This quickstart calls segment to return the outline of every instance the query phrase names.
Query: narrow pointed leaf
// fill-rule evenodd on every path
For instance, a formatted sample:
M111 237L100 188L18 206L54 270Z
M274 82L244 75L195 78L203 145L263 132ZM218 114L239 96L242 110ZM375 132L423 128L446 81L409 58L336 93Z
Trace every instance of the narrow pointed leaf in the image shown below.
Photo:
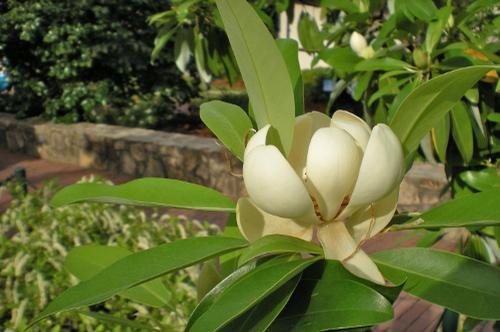
M472 317L480 319L500 319L500 288L498 284L500 277L500 268L463 256L452 253L429 248L399 248L376 253L372 257L386 278L390 280L398 280L405 275L407 279L404 290L413 295L420 298Z
M421 85L410 93L399 106L395 112L391 120L390 125L393 130L400 139L408 153L414 151L418 146L421 140L430 129L435 126L438 120L452 108L470 88L486 74L490 70L500 68L497 66L472 66L455 70L439 76Z
M84 183L71 185L64 188L55 194L50 202L53 207L59 207L65 205L84 202L94 202L148 206L196 209L211 211L226 211L230 212L234 211L235 206L233 202L221 193L213 189L190 183L172 179L154 178L143 178L119 185L112 185L92 183Z
M295 116L298 116L304 113L304 87L302 73L299 62L299 51L298 44L295 40L291 39L277 39L276 42L286 64L294 92L295 110Z
M67 256L64 262L65 269L82 281L88 280L105 268L120 259L133 254L128 249L115 246L87 245L73 248ZM170 293L162 282L157 279L123 291L119 295L136 302L152 306L159 307L166 305L171 297Z
M465 105L461 102L458 102L453 108L450 113L452 122L452 135L464 162L469 163L472 158L474 145L472 123Z
M300 259L299 260L270 262L272 264L263 264L257 267L237 280L228 287L222 290L204 313L202 314L188 326L187 331L215 331L225 326L268 296L317 260L311 259L306 260Z
M242 265L255 258L267 254L292 253L311 253L321 255L323 252L322 248L308 241L306 241L293 237L281 235L269 235L259 239L243 250L239 259L239 265Z
M245 84L259 129L269 123L278 131L281 143L286 154L290 150L293 134L294 115L295 111L293 89L285 62L272 36L251 5L244 0L217 0L216 2L227 34Z
M232 153L241 160L243 160L246 140L249 135L251 130L253 127L251 121L246 113L239 106L221 101L211 101L201 105L200 112L200 117L203 122Z
M441 162L446 162L446 155L450 134L450 117L448 113L444 116L438 121L433 129L432 134L433 142L435 150Z
M182 268L193 265L208 259L243 247L247 245L246 241L232 238L216 237L200 237L181 240L129 255L119 260L102 270L93 277L63 292L48 305L30 325L30 326L49 316L59 312L100 303L125 290Z
M386 71L397 70L413 68L410 64L400 60L388 57L384 58L367 59L360 62L355 65L354 70L359 71L379 71L377 70Z
M499 201L500 193L500 189L495 189L468 195L452 200L411 219L406 223L392 226L393 229L407 229L426 228L431 229L449 227L484 226L491 226L500 225L500 206Z

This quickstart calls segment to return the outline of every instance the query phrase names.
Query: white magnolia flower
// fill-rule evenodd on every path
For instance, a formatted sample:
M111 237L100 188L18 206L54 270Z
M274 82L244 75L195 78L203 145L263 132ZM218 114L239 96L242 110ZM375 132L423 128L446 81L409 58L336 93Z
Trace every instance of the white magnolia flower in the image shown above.
M372 47L367 45L367 42L363 35L362 35L355 31L351 34L350 41L350 45L352 50L360 57L367 59L372 58L375 54L375 53Z
M242 234L251 242L269 234L284 234L311 241L315 232L323 247L326 258L339 260L355 275L383 284L383 276L368 255L360 249L362 243L384 229L391 219L396 209L400 182L403 174L403 151L399 140L388 126L380 124L371 129L362 119L346 111L336 111L332 118L317 112L307 113L296 118L292 148L287 159L274 145L266 145L266 139L270 126L262 127L248 142L244 155L243 176L249 197L240 198L237 205L237 221Z

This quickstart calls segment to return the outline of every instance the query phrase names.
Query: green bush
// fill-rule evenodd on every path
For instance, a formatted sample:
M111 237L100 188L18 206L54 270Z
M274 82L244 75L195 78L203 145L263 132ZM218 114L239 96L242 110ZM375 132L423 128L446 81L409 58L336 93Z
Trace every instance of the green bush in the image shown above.
M132 0L124 2L115 0L79 0L75 1L45 0L8 0L0 2L0 57L7 65L13 88L13 93L0 95L0 110L16 113L20 117L44 114L47 118L63 122L90 121L156 128L164 126L180 104L190 99L194 93L192 87L183 79L175 66L172 52L163 52L152 65L150 59L156 31L146 23L146 17L166 8L163 2L151 0Z
M216 226L158 213L154 211L147 214L138 208L100 204L80 204L63 208L53 209L48 206L48 200L57 187L52 182L40 189L24 197L14 194L15 198L8 209L0 217L0 301L0 325L7 331L19 331L42 310L55 296L76 283L76 279L63 270L63 261L70 248L85 244L117 245L135 251L153 247L176 239L197 236L202 236L219 232ZM194 284L198 274L198 269L192 267L167 276L162 279L173 295L169 305L174 309L147 307L117 297L91 308L94 312L105 314L112 311L115 317L134 319L135 322L151 325L161 326L169 331L182 331L189 315L196 304L196 288ZM35 326L33 331L133 331L130 327L124 327L109 323L103 323L77 313L69 312Z

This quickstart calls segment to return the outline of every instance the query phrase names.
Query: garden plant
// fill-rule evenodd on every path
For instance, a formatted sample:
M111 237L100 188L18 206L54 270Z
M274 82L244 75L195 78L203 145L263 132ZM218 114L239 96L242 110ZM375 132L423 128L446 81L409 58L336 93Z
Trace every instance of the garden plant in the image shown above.
M221 236L196 237L176 241L133 253L115 261L85 280L63 292L48 304L32 324L63 311L79 309L101 303L131 290L141 292L140 287L166 274L203 262L205 266L199 279L200 301L190 316L185 331L319 331L369 327L391 319L393 315L392 304L402 290L418 297L478 320L500 320L500 271L498 267L463 255L427 247L396 248L369 255L362 250L362 243L379 233L400 230L425 229L436 230L460 227L474 228L500 225L500 189L494 188L456 198L436 208L414 216L395 214L400 181L412 164L421 141L455 106L472 87L498 66L491 64L474 65L442 73L412 88L393 111L391 118L371 128L364 120L348 112L338 111L331 116L315 112L304 112L302 79L298 63L298 44L291 40L275 40L250 4L243 0L217 0L216 4L250 99L249 115L238 106L219 101L202 104L200 115L203 121L235 156L243 161L243 177L248 194L236 203L213 189L172 179L146 178L119 185L86 183L69 186L56 193L51 202L53 208L83 202L99 202L183 208L230 212L230 219ZM77 248L73 257L80 257L84 270L87 253ZM113 249L102 247L102 254ZM152 324L151 329L163 327Z

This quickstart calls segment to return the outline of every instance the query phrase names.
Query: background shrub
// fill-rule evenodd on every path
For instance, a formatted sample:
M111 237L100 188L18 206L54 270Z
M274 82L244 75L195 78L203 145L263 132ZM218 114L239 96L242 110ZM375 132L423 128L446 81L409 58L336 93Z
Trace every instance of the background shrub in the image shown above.
M168 3L152 0L130 0L125 2L116 0L7 0L0 3L0 58L6 65L13 87L13 93L0 95L0 109L15 113L21 117L43 114L47 118L63 122L92 121L156 128L164 126L175 112L179 105L192 97L194 90L181 76L175 65L172 52L164 52L157 57L153 65L150 61L156 30L145 22L147 17L168 7Z
M146 214L143 210L132 207L114 206L103 204L81 204L55 209L48 207L48 200L56 188L55 183L50 183L40 189L25 196L16 195L9 209L0 216L0 313L0 325L3 331L21 331L55 296L76 283L76 279L63 270L63 261L68 251L77 246L87 244L116 245L135 251L142 250L181 238L197 236L204 236L218 232L218 228L213 225L188 220L154 212ZM115 317L132 319L136 322L160 327L169 331L182 331L189 315L196 305L196 291L195 284L198 274L197 267L191 267L169 275L161 279L172 293L172 298L169 304L173 309L148 307L115 297L99 305L91 307L93 311L104 314L112 312ZM94 319L72 312L67 312L33 326L33 331L133 331L128 327L123 327L115 324L99 322Z

